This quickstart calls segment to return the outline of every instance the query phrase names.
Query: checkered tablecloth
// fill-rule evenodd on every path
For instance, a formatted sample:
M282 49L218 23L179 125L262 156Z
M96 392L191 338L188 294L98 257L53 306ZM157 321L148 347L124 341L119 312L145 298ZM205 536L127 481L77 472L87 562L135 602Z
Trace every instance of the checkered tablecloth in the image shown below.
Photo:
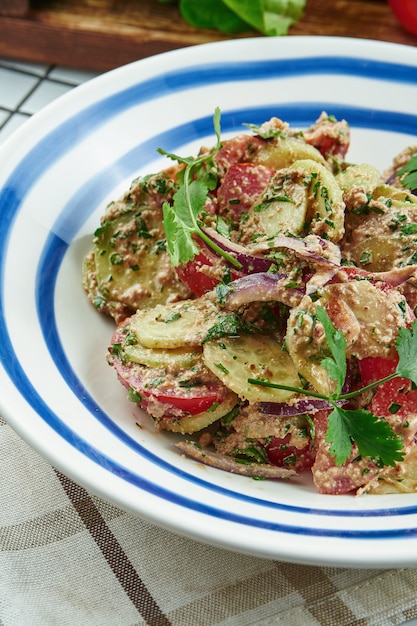
M244 556L183 538L145 522L97 498L52 467L15 434L4 420L0 420L0 619L3 626L140 626L267 626L271 625L300 626L377 626L401 624L417 616L417 569L378 570L304 566Z
M417 617L417 569L377 570L303 566L240 555L183 538L136 518L89 493L53 467L33 450L0 417L0 622L1 626L259 626L283 625L288 626L378 626L402 624ZM90 74L60 68L15 63L0 60L0 142L19 125L48 102L88 78Z

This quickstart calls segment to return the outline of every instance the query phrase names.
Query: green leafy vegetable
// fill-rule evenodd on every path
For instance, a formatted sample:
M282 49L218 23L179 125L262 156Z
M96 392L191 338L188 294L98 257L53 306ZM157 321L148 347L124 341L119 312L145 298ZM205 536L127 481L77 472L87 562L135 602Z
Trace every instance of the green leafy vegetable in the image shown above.
M250 27L246 21L241 19L238 14L229 8L223 0L180 0L179 4L181 13L184 19L190 24L199 28L216 29L226 34L231 34L249 30Z
M179 0L178 3L181 14L186 21L193 26L200 28L216 29L224 33L229 34L248 31L250 29L254 29L267 36L279 36L288 34L288 29L302 17L307 0ZM173 3L173 0L158 0L162 3Z
M317 317L324 327L327 343L333 357L327 357L322 360L321 364L328 372L330 376L337 384L335 395L340 395L346 376L346 341L342 332L335 328L323 307L318 307L316 311Z
M398 172L399 177L401 178L401 182L404 187L412 190L417 189L417 153L415 153L409 160Z
M328 421L326 440L330 445L330 452L339 467L351 457L353 442L355 443L361 456L371 458L379 465L393 465L404 458L402 438L396 435L386 420L378 417L368 410L362 409L351 410L341 408L340 403L397 377L406 378L417 384L417 365L415 356L417 352L417 320L415 320L409 329L400 328L396 340L396 344L399 360L394 373L367 386L348 393L341 393L346 375L346 344L343 334L334 326L323 307L318 307L316 311L317 317L323 326L331 356L323 359L320 364L328 371L329 375L336 383L336 390L329 396L305 389L282 385L259 379L247 379L251 383L291 391L309 396L327 400L332 408Z
M200 252L194 237L199 237L218 254L224 258L233 265L240 268L241 264L231 255L222 249L201 229L199 217L203 210L211 186L212 176L208 172L212 163L213 154L209 153L196 158L190 157L182 157L159 149L158 152L185 165L182 178L182 183L173 197L173 205L165 201L162 207L167 247L172 265L176 268L179 264L191 261ZM221 147L220 129L220 110L216 108L213 120L217 141L215 152Z
M278 36L287 34L289 28L302 17L305 4L305 0L224 0L224 3L245 21L257 30L266 35L271 36Z
M330 452L335 459L337 465L341 465L350 457L352 450L352 439L356 444L360 455L364 457L371 457L383 465L390 465L395 466L395 462L403 459L403 444L401 438L396 435L386 421L378 418L368 410L345 410L335 405L328 419L328 429L326 435L326 440L330 445Z
M417 384L417 361L416 357L417 351L417 320L415 320L410 329L400 328L396 341L396 346L399 357L399 361L397 365L396 372L398 376L410 379L415 384Z

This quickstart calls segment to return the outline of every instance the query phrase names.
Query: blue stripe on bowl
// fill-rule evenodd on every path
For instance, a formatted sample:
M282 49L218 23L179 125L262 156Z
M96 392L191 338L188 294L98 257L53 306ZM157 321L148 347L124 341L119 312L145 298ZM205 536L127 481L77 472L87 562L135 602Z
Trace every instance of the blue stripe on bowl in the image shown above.
M141 102L149 101L166 93L194 87L198 84L213 84L225 81L255 80L311 74L329 73L350 75L416 84L416 67L341 57L321 57L315 58L233 64L213 65L173 72L137 84L79 112L50 133L31 150L12 174L0 196L0 229L8 237L21 204L32 185L53 165L54 161L104 123L124 110ZM52 412L33 387L18 361L4 321L3 308L4 297L0 300L0 332L3 338L0 348L0 355L13 382L38 414L49 423L58 434L88 457L119 476L145 490L183 506L225 519L255 526L269 527L286 532L332 536L373 538L410 536L414 531L400 529L389 531L338 531L282 526L250 518L241 517L194 502L143 479L107 458L80 438ZM96 192L95 201L105 195L103 188L98 188L99 182L108 181L108 192L116 181L106 178L109 172L101 172L74 196L59 217L54 230L59 236L51 235L40 259L37 283L37 299L40 319L49 349L70 387L96 416L97 407L77 378L66 358L58 337L53 307L53 295L58 269L68 246L86 217L81 215L80 206L87 195ZM409 133L417 127L416 116L397 113L362 109L329 103L296 104L262 107L224 113L222 122L225 130L233 130L248 121L258 123L279 111L279 116L296 125L310 124L323 109L348 119L352 126ZM125 155L118 163L125 175L133 174L150 157L138 148ZM182 142L184 127L179 127L163 135L154 137L148 143L148 148L161 146L170 151ZM155 462L150 453L128 437L105 415L100 411L100 419L117 436ZM210 135L211 118L204 118L190 125L187 130L193 129L197 138ZM386 516L388 511L325 511L317 510L316 514L337 515ZM389 515L402 515L417 512L417 507L405 507L389 511ZM0 268L7 249L7 240L5 236L0 246ZM47 265L54 267L52 275L45 275ZM300 507L286 507L290 510L308 512ZM254 499L257 504L281 506ZM76 213L69 219L69 204ZM1 288L3 294L5 276L1 275ZM219 489L215 486L204 484L208 489ZM168 470L178 472L177 468L170 466ZM233 497L245 497L240 494L231 493Z
M199 137L206 137L212 133L212 117L205 117L171 129L167 132L158 135L125 154L119 160L87 182L67 203L53 227L52 232L46 245L39 266L36 292L40 319L49 350L55 361L58 368L70 387L82 401L94 417L100 420L117 438L157 465L210 490L273 508L298 512L345 516L371 516L386 515L386 511L356 511L312 510L307 507L294 507L252 498L214 485L182 471L153 454L124 433L107 415L102 412L84 388L69 364L59 340L54 312L54 288L60 265L67 248L66 242L70 242L86 219L86 207L91 206L90 198L94 198L94 204L106 197L115 184L111 174L115 172L125 178L129 175L133 176L139 167L143 168L150 155L155 154L158 147L163 147L169 152L176 150L185 136L189 142ZM307 125L323 110L329 110L338 117L344 117L359 123L364 127L369 127L369 119L372 118L372 128L380 130L399 130L408 129L412 123L417 124L417 116L401 115L359 108L336 107L330 103L306 104L302 106L295 104L285 106L283 112L280 106L280 115L292 124ZM276 110L263 107L255 111L251 109L241 109L226 113L222 119L222 127L227 133L237 124L241 124L249 120L262 121L269 118ZM405 510L401 508L401 514L414 513L417 509L413 508Z

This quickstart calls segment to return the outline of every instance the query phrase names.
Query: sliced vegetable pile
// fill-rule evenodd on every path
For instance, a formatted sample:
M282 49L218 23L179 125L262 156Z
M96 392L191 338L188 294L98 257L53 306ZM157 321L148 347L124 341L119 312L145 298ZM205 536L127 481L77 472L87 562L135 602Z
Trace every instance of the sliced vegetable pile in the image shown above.
M369 164L350 164L346 157L351 138L348 124L324 113L311 127L301 132L276 117L226 141L221 141L220 113L217 109L213 118L216 143L192 158L159 151L174 163L164 171L134 180L128 193L108 206L95 235L93 248L84 261L83 281L88 297L98 310L113 317L117 325L106 356L132 401L147 411L157 428L190 436L176 444L181 452L214 467L256 478L292 478L308 470L320 494L408 492L417 490L417 322L415 316L417 301L417 145L406 148L383 174Z

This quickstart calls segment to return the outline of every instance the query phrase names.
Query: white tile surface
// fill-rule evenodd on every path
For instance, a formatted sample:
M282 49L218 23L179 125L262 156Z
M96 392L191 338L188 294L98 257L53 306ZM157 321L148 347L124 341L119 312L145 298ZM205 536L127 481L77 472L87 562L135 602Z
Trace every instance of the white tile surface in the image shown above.
M10 113L6 110L4 110L0 109L0 127L3 125L10 116Z
M48 81L43 81L24 102L20 108L21 113L33 114L39 111L48 104L73 88L71 86L59 83Z
M16 109L22 101L33 88L38 84L40 79L38 77L11 70L11 69L0 67L0 106L9 109Z

